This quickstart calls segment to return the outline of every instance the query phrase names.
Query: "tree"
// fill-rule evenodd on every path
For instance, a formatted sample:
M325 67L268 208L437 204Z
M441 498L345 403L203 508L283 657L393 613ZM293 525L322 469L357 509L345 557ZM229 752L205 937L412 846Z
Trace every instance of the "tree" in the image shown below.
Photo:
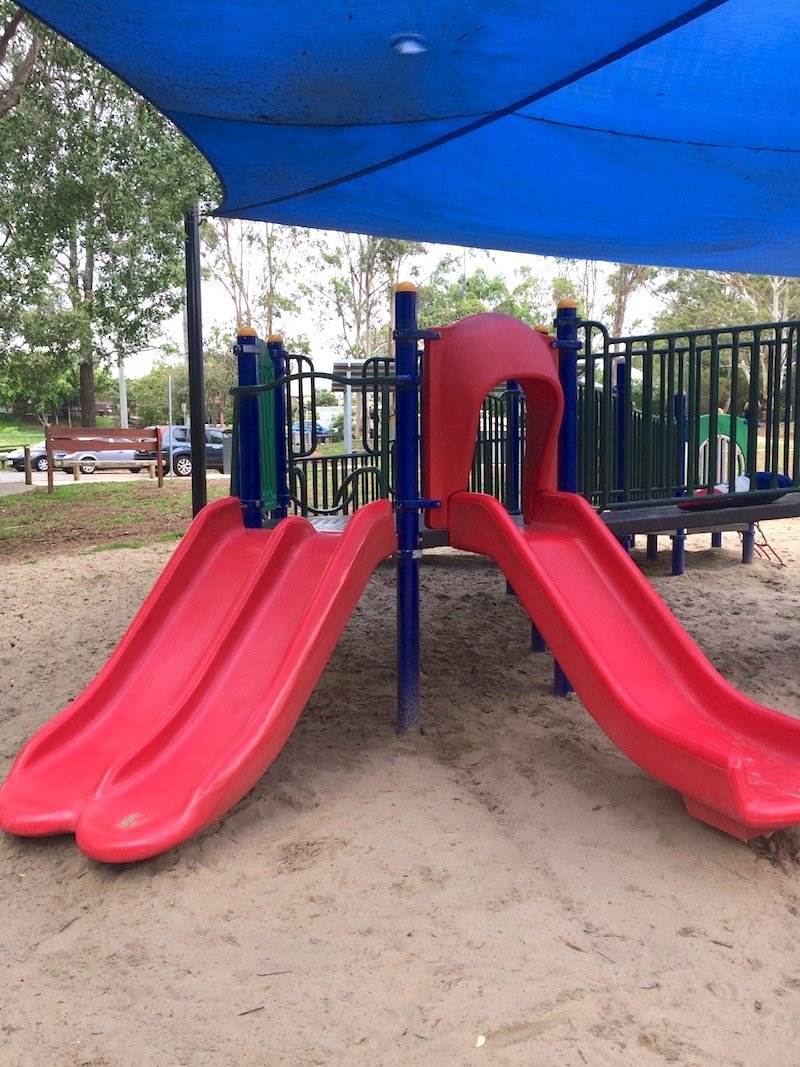
M182 421L176 413L182 412L182 404L188 405L189 396L188 383L188 372L185 358L171 345L156 360L148 373L131 381L128 388L130 405L139 423L147 426L168 424L169 418L169 379L172 379L173 423Z
M581 260L566 258L557 258L555 262L560 272L553 281L553 290L557 302L562 299L572 299L577 302L579 315L584 319L597 320L600 313L599 303L603 286L603 277L600 262L592 260Z
M656 317L656 327L660 332L723 327L746 323L776 322L800 316L800 279L775 276L749 275L718 271L678 270L668 272L665 280L658 290L665 302L665 309Z
M338 350L349 358L367 359L388 346L393 292L407 261L426 252L425 246L420 243L354 234L325 234L319 239L318 250L323 266L327 268L326 277L319 283L306 285L306 295L324 298L328 306L332 303L341 331ZM418 276L419 268L411 264L407 272L413 277Z
M5 195L2 224L5 238L1 262L0 341L18 335L22 315L35 311L46 318L70 309L74 328L71 350L80 378L81 420L94 425L94 374L96 365L111 362L145 346L165 320L179 308L182 296L183 260L182 216L191 203L214 188L211 172L203 160L151 106L76 49L48 34L36 67L18 106L0 122L0 187Z
M473 314L492 311L511 315L533 326L553 319L552 284L534 275L530 268L524 267L515 272L515 283L510 285L502 275L490 275L480 266L468 276L457 273L459 265L456 257L447 257L440 262L428 281L420 290L420 321L425 327L446 324Z
M656 318L656 329L665 332L716 329L737 325L770 323L800 317L800 279L775 276L749 275L718 271L678 270L669 272L659 291L665 301L665 308ZM740 358L737 365L739 374L739 396L746 396L753 371L748 358ZM767 382L771 348L763 344L758 351L758 378L761 383ZM724 345L719 356L723 389L733 373L731 352ZM785 382L787 350L784 346L778 384L781 389ZM730 401L730 391L721 394L720 403L725 409ZM704 367L705 378L711 371Z
M32 73L41 45L41 39L36 23L26 17L23 11L12 4L2 2L0 6L0 119L19 103L22 91Z
M617 264L615 270L608 276L606 283L611 295L611 300L605 311L606 316L611 319L610 333L612 337L621 337L625 328L631 297L642 288L651 287L659 273L658 268L634 264Z
M21 321L22 335L18 343L7 346L0 357L0 403L10 406L15 403L23 403L43 424L56 419L58 411L71 402L77 394L77 377L70 349L75 326L71 311L54 311L47 319L47 327L43 329L43 318L37 313L26 314Z
M131 405L139 422L144 425L159 425L168 423L168 406L169 378L172 377L173 422L180 422L179 414L189 398L188 369L184 356L173 346L167 346L148 373L132 381L129 389ZM236 383L236 365L233 349L234 337L215 326L204 346L205 394L205 420L207 424L229 425L233 417L233 401L230 390Z
M207 273L221 284L230 297L234 314L233 326L248 325L256 327L260 335L265 337L281 331L281 320L286 313L298 313L301 291L300 274L305 268L310 245L309 231L302 228L215 218L204 223L201 231L206 253Z

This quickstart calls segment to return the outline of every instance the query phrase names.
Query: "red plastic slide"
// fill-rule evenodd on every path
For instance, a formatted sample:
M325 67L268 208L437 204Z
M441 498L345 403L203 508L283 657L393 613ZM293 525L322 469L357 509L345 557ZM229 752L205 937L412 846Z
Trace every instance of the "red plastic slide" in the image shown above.
M0 791L0 828L24 836L74 831L79 845L88 856L107 862L140 860L179 844L222 815L251 788L280 751L310 695L374 567L397 549L390 503L384 500L363 507L348 522L343 533L317 531L302 517L287 518L273 530L249 530L242 527L239 500L229 498L210 505L199 514L112 657L85 691L25 745Z
M448 500L451 545L487 555L497 561L583 702L614 742L641 767L682 793L689 813L743 840L800 822L800 721L756 703L732 688L707 660L584 499L556 492L539 493L533 500L532 521L520 529L495 499L461 492Z

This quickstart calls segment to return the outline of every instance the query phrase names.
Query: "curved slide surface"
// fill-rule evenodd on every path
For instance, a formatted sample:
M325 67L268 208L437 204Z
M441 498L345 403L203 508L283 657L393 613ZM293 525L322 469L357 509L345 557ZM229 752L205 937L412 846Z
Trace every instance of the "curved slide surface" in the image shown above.
M208 505L195 520L111 658L85 691L25 745L0 791L0 828L21 835L41 835L72 831L85 854L108 863L144 859L181 842L221 816L253 786L283 746L312 691L374 567L397 549L390 503L382 500L358 510L341 533L316 531L304 518L289 517L270 530L243 529L238 499L230 498Z
M458 492L449 501L451 545L490 556L498 563L588 710L617 745L641 767L682 793L689 813L743 840L800 822L800 721L754 702L731 687L711 665L584 499L568 494L544 492L534 499L532 521L520 529L497 501L486 496Z

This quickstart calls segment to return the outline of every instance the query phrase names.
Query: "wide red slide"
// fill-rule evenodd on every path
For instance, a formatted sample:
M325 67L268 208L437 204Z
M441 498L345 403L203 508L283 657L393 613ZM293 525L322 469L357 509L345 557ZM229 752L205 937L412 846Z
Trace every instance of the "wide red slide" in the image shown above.
M728 684L704 656L586 501L574 495L550 491L534 496L530 521L520 528L495 498L460 492L449 498L450 539L452 546L488 555L498 563L584 704L612 740L637 764L681 793L689 813L743 840L800 823L800 721L750 700Z
M197 517L111 658L85 691L25 745L0 791L0 828L23 836L73 832L86 855L109 863L147 858L183 841L221 816L251 788L280 751L309 697L374 567L397 549L390 502L379 501L361 508L340 531L319 531L303 518L289 517L270 530L244 529L238 498L228 498L209 505Z

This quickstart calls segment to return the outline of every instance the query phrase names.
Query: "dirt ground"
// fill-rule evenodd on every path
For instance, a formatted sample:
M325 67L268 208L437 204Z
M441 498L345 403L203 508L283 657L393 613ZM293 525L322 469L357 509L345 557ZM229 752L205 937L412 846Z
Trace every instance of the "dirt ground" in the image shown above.
M689 818L679 797L619 755L576 699L551 696L552 660L529 652L529 624L496 568L484 559L439 550L423 561L424 735L399 739L394 732L394 611L392 566L375 573L299 725L268 774L228 816L187 844L151 861L108 867L86 859L69 836L40 840L0 839L2 984L0 988L0 1062L4 1065L304 1065L319 1064L443 1065L768 1064L773 1067L800 1063L799 831L745 845ZM88 683L123 632L173 549L163 545L1 564L4 592L0 609L0 774L5 775L21 743ZM737 535L726 533L722 552L691 538L686 575L670 578L667 539L657 562L636 559L722 674L757 700L800 715L800 525L792 521L764 527L782 560L740 565Z

